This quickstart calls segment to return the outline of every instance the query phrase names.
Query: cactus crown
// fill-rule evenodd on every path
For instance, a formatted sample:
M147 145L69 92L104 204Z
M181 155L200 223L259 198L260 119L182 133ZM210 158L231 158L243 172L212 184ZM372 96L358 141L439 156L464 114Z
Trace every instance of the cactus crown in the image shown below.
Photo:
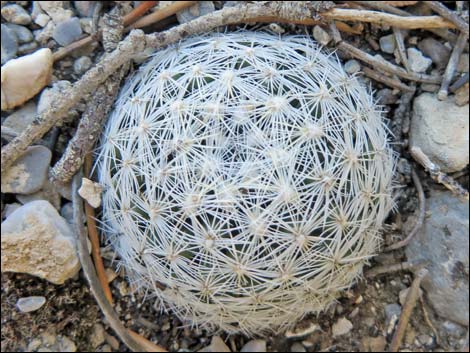
M341 290L350 286L361 273L363 266L377 250L380 243L380 227L393 204L391 193L395 157L389 146L382 114L370 94L355 77L348 76L335 56L322 50L306 36L275 37L264 33L237 32L226 34L211 34L188 39L176 46L157 52L125 85L107 124L97 158L99 180L105 187L102 220L109 240L119 255L133 285L150 293L166 308L170 308L180 317L197 325L253 335L268 330L283 329L307 313L323 310Z

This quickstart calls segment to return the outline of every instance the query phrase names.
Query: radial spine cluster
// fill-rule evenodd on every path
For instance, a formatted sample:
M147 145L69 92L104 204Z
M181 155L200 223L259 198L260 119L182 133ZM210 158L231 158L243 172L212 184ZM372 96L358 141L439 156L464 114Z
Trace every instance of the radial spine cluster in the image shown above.
M107 237L119 256L132 284L157 300L159 306L173 311L182 319L195 325L252 335L292 325L306 313L323 311L343 289L350 287L361 274L363 265L378 251L382 223L392 207L392 181L396 158L389 145L387 128L370 92L354 77L348 76L335 55L323 50L307 36L287 36L282 38L261 32L235 32L194 37L157 53L132 76L122 90L105 129L97 157L99 181L104 187L102 223Z

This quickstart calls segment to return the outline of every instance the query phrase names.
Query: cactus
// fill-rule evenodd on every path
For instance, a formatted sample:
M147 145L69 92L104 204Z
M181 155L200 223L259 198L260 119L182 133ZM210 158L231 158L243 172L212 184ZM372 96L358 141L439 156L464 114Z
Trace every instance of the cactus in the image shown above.
M180 318L197 326L252 335L287 328L307 313L321 311L334 301L340 291L349 287L361 276L363 266L379 250L381 225L394 203L391 195L396 158L389 145L388 134L382 115L371 94L355 77L348 76L334 54L323 50L307 36L287 36L282 38L259 32L235 32L194 37L154 54L128 81L122 90L105 129L97 155L98 180L104 186L102 222L107 238L116 251L133 287L144 290L161 308L170 309Z

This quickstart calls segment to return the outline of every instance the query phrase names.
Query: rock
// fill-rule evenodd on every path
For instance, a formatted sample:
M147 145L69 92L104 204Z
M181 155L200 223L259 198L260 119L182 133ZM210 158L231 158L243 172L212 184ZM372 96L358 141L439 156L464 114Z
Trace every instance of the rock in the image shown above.
M52 36L55 41L62 46L65 46L79 39L82 34L82 31L79 19L76 17L74 17L58 23L55 28L53 32Z
M33 146L28 148L25 154L16 160L10 168L2 175L1 182L1 192L6 193L11 193L30 194L39 190L45 183L47 179L47 174L52 155L49 149L43 146Z
M96 1L73 1L73 4L75 8L81 17L92 17Z
M423 83L422 85L421 83L421 89L426 92L430 92L434 93L439 91L440 86L436 84L427 83Z
M469 202L460 200L447 191L432 191L430 197L427 201L427 210L430 216L425 219L424 225L414 237L406 249L407 261L427 261L429 273L422 281L422 287L426 293L428 301L439 315L462 325L469 326L469 286L468 282L469 260L469 240L468 236L469 230Z
M291 346L290 351L291 352L307 352L306 348L300 343L298 342L296 342Z
M418 73L422 73L426 71L430 66L432 64L432 60L426 57L422 54L422 52L415 48L408 48L407 51L408 60L410 67L411 70Z
M231 352L231 351L221 338L218 336L213 336L210 345L206 347L201 350L198 351L200 352Z
M266 341L261 339L255 339L257 340L252 340L248 342L242 347L241 352L266 352Z
M462 54L461 55L458 63L457 70L459 72L468 73L469 71L469 55L468 53L464 53Z
M106 333L105 334L105 339L108 344L115 350L118 350L120 345L119 340L113 336Z
M460 87L455 93L455 103L457 106L461 106L468 105L469 101L469 83L467 82L464 86Z
M19 44L28 43L32 41L33 39L33 35L31 31L27 28L23 26L14 24L6 24L6 25L15 35Z
M21 25L27 25L31 23L31 17L26 10L22 7L16 4L9 4L7 5L2 7L1 12L2 17L8 22L11 23Z
M20 105L27 101L41 91L43 87L50 82L52 74L52 66L53 62L51 49L44 48L37 51L32 54L11 60L1 67L1 111L11 109Z
M41 10L45 12L49 16L51 17L52 21L56 24L67 20L73 16L73 11L69 10L70 5L70 1L38 1L38 5L40 6Z
M75 60L74 65L73 64L74 71L77 75L81 75L87 71L91 66L92 65L92 61L89 57L85 56L83 56Z
M386 340L383 336L379 336L377 337L364 337L361 341L361 351L364 352L385 352Z
M347 61L344 66L344 70L349 74L353 74L359 72L361 68L361 67L360 63L356 60L352 59Z
M388 325L391 321L398 320L401 314L401 306L395 303L391 304L387 304L385 307L385 314L386 324Z
M406 300L407 294L408 296L409 288L405 288L399 292L399 301L401 306L403 306ZM420 287L419 289L419 296L423 295L422 294L422 291Z
M17 52L18 48L18 44L16 36L14 32L4 24L1 24L1 65L3 65L10 60L16 57ZM2 97L2 107L3 105L3 95ZM2 80L3 83L3 77Z
M442 68L446 67L450 56L451 50L443 44L437 40L431 37L427 37L418 43L418 47L421 52L425 55L430 58L437 68Z
M384 105L394 104L398 101L398 97L397 95L393 93L393 90L386 88L378 91L376 95L378 103Z
M449 321L445 321L442 323L442 327L446 332L447 334L455 338L459 338L464 336L466 332L465 328L453 322Z
M83 32L87 33L88 34L92 34L93 31L92 26L92 19L87 17L88 18L80 18L80 24Z
M104 328L101 324L97 323L92 327L92 332L90 338L90 345L95 349L103 343L105 342L105 335L106 333Z
M198 3L192 6L181 11L176 14L178 22L182 24L190 21L196 18L210 13L216 10L212 1L198 1Z
M37 108L37 113L40 114L49 109L53 101L57 99L57 95L69 90L72 86L71 82L66 80L63 80L54 82L53 86L49 88L44 89L40 96Z
M6 218L17 209L22 206L20 203L12 203L10 204L6 204L4 209L3 212L3 217Z
M75 343L68 338L64 336L58 335L57 336L51 332L44 332L29 342L27 349L27 351L31 352L35 351L40 352L76 352L77 349Z
M81 267L76 251L74 234L67 222L63 219L48 201L34 201L24 205L12 213L1 225L1 271L26 273L43 278L55 284L62 284L66 280L73 277Z
M32 53L37 50L38 46L38 43L33 41L33 42L23 44L18 47L18 55L27 55Z
M424 153L445 172L452 172L462 170L469 162L469 153L468 149L469 141L469 116L468 105L460 107L456 106L452 100L440 101L435 95L428 93L424 93L414 99L412 117L410 131L410 147L420 147Z
M318 25L316 25L313 30L313 35L314 39L322 45L325 46L331 41L331 37L330 36L323 28Z
M54 22L51 21L47 23L47 24L44 28L37 30L33 31L34 36L36 41L40 43L43 47L49 45L49 42L53 35L56 26Z
M92 208L98 208L101 204L101 195L103 188L100 184L92 181L86 178L82 178L82 184L78 191L79 195L87 201Z
M16 196L18 201L19 201L23 204L38 200L45 200L52 204L56 210L59 210L61 205L61 199L60 195L57 191L55 185L52 185L47 179L42 188L37 192L31 194L25 195L21 195L19 194Z
M105 273L108 283L111 283L118 275L113 269L109 268L105 268Z
M37 24L42 27L45 27L49 22L51 20L49 16L44 13L40 13L36 18L34 21Z
M296 327L293 331L289 330L285 333L285 337L289 339L298 339L303 338L313 333L318 330L321 330L320 326L315 323L311 322L305 327Z
M347 319L343 317L338 320L334 325L333 323L332 331L333 337L337 337L348 333L352 330L353 326L351 322Z
M38 310L40 308L45 304L46 300L46 298L42 296L31 296L29 297L24 297L19 299L16 304L17 307L21 312L26 313Z
M396 44L395 39L393 34L392 34L381 37L379 40L381 51L389 54L393 54L395 50L396 46Z
M33 121L36 115L37 109L36 105L34 101L30 101L13 113L8 116L3 123L1 127L7 127L19 134Z

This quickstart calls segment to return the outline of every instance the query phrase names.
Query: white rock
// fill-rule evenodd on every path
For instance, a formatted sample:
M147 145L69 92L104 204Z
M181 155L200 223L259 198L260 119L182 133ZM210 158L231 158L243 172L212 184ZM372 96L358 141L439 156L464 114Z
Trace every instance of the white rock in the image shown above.
M353 326L351 322L347 319L343 317L344 318L340 318L335 324L334 323L332 329L333 337L337 337L348 333L352 330Z
M381 37L379 40L380 47L382 51L389 54L393 54L395 50L396 45L395 38L393 34L392 34Z
M41 91L43 87L47 85L51 80L53 60L51 50L47 48L43 48L31 54L15 59L9 60L6 64L1 67L1 111L11 109L20 105L27 101Z
M430 66L432 64L432 60L429 58L425 57L422 53L422 52L415 48L408 48L407 50L407 54L410 67L411 70L418 73L422 73L426 71Z
M291 339L295 339L302 338L311 334L317 331L317 330L321 330L320 326L318 324L311 322L308 326L299 328L295 328L294 330L289 330L285 333L285 337Z
M28 125L32 123L35 117L36 117L37 109L36 105L34 101L30 101L23 106L18 110L8 116L3 123L1 127L6 127L10 128L18 134L25 130Z
M41 9L49 15L54 23L58 23L67 20L73 16L73 11L69 9L70 5L70 1L39 1L37 2Z
M32 146L27 149L26 153L16 160L10 168L2 175L1 182L1 192L6 193L13 193L30 194L39 191L45 183L47 179L47 174L52 155L50 150L43 146Z
M26 313L38 310L40 308L45 304L46 300L46 298L42 296L31 296L29 297L24 297L19 299L16 304L17 307L21 312Z
M33 201L21 207L12 213L1 225L1 271L26 273L43 278L55 284L62 284L66 280L75 276L81 267L76 251L74 235L68 223L61 217L50 203L46 201Z
M31 22L31 18L27 11L22 7L16 4L8 4L10 5L3 6L1 10L1 14L4 19L8 22L20 25L27 25Z
M329 34L321 27L317 25L317 26L314 27L313 32L313 36L315 40L324 46L326 46L331 40L331 38Z
M3 217L7 218L8 216L14 212L14 211L22 206L20 203L14 203L10 204L6 204L3 213Z
M468 104L461 107L458 106L450 99L443 101L438 100L435 94L425 93L415 98L413 106L413 112L410 130L410 147L419 147L430 158L432 162L440 166L443 172L454 172L463 169L469 162L469 108Z
M86 178L82 178L82 184L78 191L79 195L87 201L93 208L98 208L101 204L101 195L103 188L100 184L92 181Z
M361 67L360 63L356 60L352 59L353 60L349 60L345 63L344 68L347 73L352 74L356 73L360 71Z
M44 13L39 13L34 21L37 24L42 27L44 27L49 23L50 19L50 17Z
M244 345L241 350L241 352L266 352L266 341L261 339L257 339L255 340L251 340Z
M231 352L231 351L222 339L218 336L213 336L210 345L200 350L199 352Z
M216 10L212 1L198 1L198 3L188 8L181 11L176 14L178 22L181 23L185 23L190 21L196 18L207 14Z

